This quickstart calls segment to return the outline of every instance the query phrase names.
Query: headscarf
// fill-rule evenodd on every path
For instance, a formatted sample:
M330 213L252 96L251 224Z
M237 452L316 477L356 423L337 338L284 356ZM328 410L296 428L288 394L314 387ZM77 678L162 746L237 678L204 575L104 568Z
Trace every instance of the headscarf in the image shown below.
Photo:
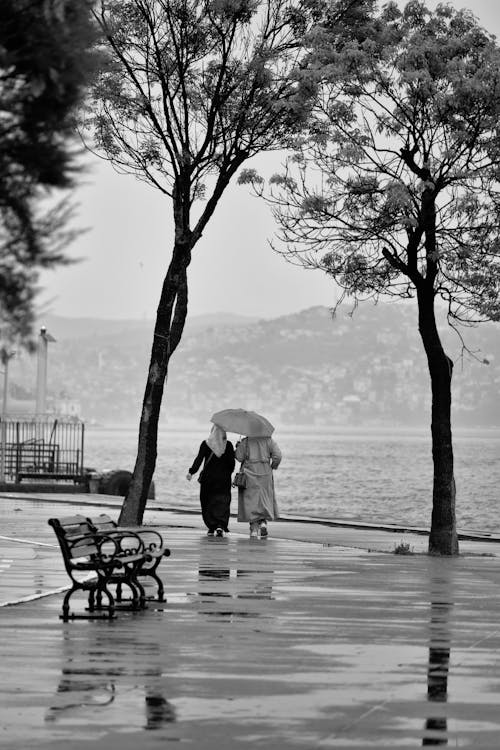
M211 429L210 435L206 441L207 444L212 451L216 457L221 457L224 453L226 448L227 438L226 431L218 425L214 424Z

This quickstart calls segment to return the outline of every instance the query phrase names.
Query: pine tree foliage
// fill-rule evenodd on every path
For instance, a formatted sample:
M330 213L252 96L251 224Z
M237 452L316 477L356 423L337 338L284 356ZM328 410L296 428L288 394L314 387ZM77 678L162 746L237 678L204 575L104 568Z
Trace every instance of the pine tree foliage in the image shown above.
M69 0L2 0L0 7L0 317L4 330L9 329L12 334L28 335L31 329L39 271L67 262L63 251L75 234L67 228L72 212L67 196L57 203L43 201L55 190L67 190L73 185L75 149L75 107L80 101L94 66L94 56L91 49L95 36L88 3Z

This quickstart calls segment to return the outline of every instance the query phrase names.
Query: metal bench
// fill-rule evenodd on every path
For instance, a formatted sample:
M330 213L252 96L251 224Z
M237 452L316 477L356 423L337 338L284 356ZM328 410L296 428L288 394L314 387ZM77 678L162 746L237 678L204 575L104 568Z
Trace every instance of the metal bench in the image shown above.
M13 467L15 472L15 483L21 483L23 479L53 480L71 480L75 483L84 483L83 468L78 461L66 460L67 451L62 451L59 445L51 445L40 443L25 443L15 446L8 446L7 459L7 467Z
M81 474L77 473L57 472L24 471L17 473L16 483L20 483L24 479L54 480L70 480L77 484L85 482L85 477Z
M72 619L112 619L116 608L124 602L121 595L123 585L131 591L131 597L125 605L134 610L144 608L146 599L144 588L137 578L137 573L145 558L144 544L138 535L130 531L124 531L110 535L103 533L95 533L87 519L80 515L58 518L52 518L47 521L53 529L58 540L66 570L71 581L72 585L64 597L60 618L65 621ZM88 614L70 614L70 600L73 594L78 591L88 593ZM109 588L113 584L117 587L116 601ZM103 605L103 596L107 599L108 605ZM107 610L107 614L103 614L101 610Z
M93 519L89 518L87 520L92 530L97 534L103 534L107 536L129 532L137 534L141 540L144 546L144 558L136 571L138 577L147 577L151 578L156 582L157 588L157 597L146 597L161 602L166 601L164 595L164 588L162 580L157 573L157 569L163 557L170 557L170 549L166 548L161 534L156 530L152 528L143 526L137 527L121 527L106 514L100 514L97 518Z
M33 475L37 476L42 473L51 474L56 471L59 459L59 446L28 442L23 444L7 446L6 457L7 461L6 465L14 467L15 473L15 480L18 484L23 478Z

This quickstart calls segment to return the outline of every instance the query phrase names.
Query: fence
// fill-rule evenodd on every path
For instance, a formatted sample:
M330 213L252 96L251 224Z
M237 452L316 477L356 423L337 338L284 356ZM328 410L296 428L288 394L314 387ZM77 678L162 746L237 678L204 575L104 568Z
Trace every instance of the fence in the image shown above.
M80 422L61 422L56 419L51 421L17 421L5 419L0 421L0 480L18 482L25 478L40 479L57 479L79 481L83 479L84 424Z

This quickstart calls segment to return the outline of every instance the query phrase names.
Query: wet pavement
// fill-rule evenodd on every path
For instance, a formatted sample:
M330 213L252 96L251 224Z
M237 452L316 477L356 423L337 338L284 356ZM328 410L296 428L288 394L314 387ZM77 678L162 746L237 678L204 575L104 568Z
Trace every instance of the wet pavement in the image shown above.
M232 533L224 539L206 538L198 515L174 510L148 512L144 521L158 524L173 554L160 565L168 603L149 603L147 611L118 611L116 620L62 622L59 617L67 577L47 518L82 512L86 515L116 514L119 499L99 496L44 498L0 496L0 748L10 750L25 748L150 750L167 746L233 749L408 748L429 745L497 749L500 745L500 540L469 539L461 542L461 556L451 559L426 556L426 535L371 528L332 526L302 521L270 523L270 539L249 540L244 525L231 522ZM416 554L396 556L393 549L403 541Z

